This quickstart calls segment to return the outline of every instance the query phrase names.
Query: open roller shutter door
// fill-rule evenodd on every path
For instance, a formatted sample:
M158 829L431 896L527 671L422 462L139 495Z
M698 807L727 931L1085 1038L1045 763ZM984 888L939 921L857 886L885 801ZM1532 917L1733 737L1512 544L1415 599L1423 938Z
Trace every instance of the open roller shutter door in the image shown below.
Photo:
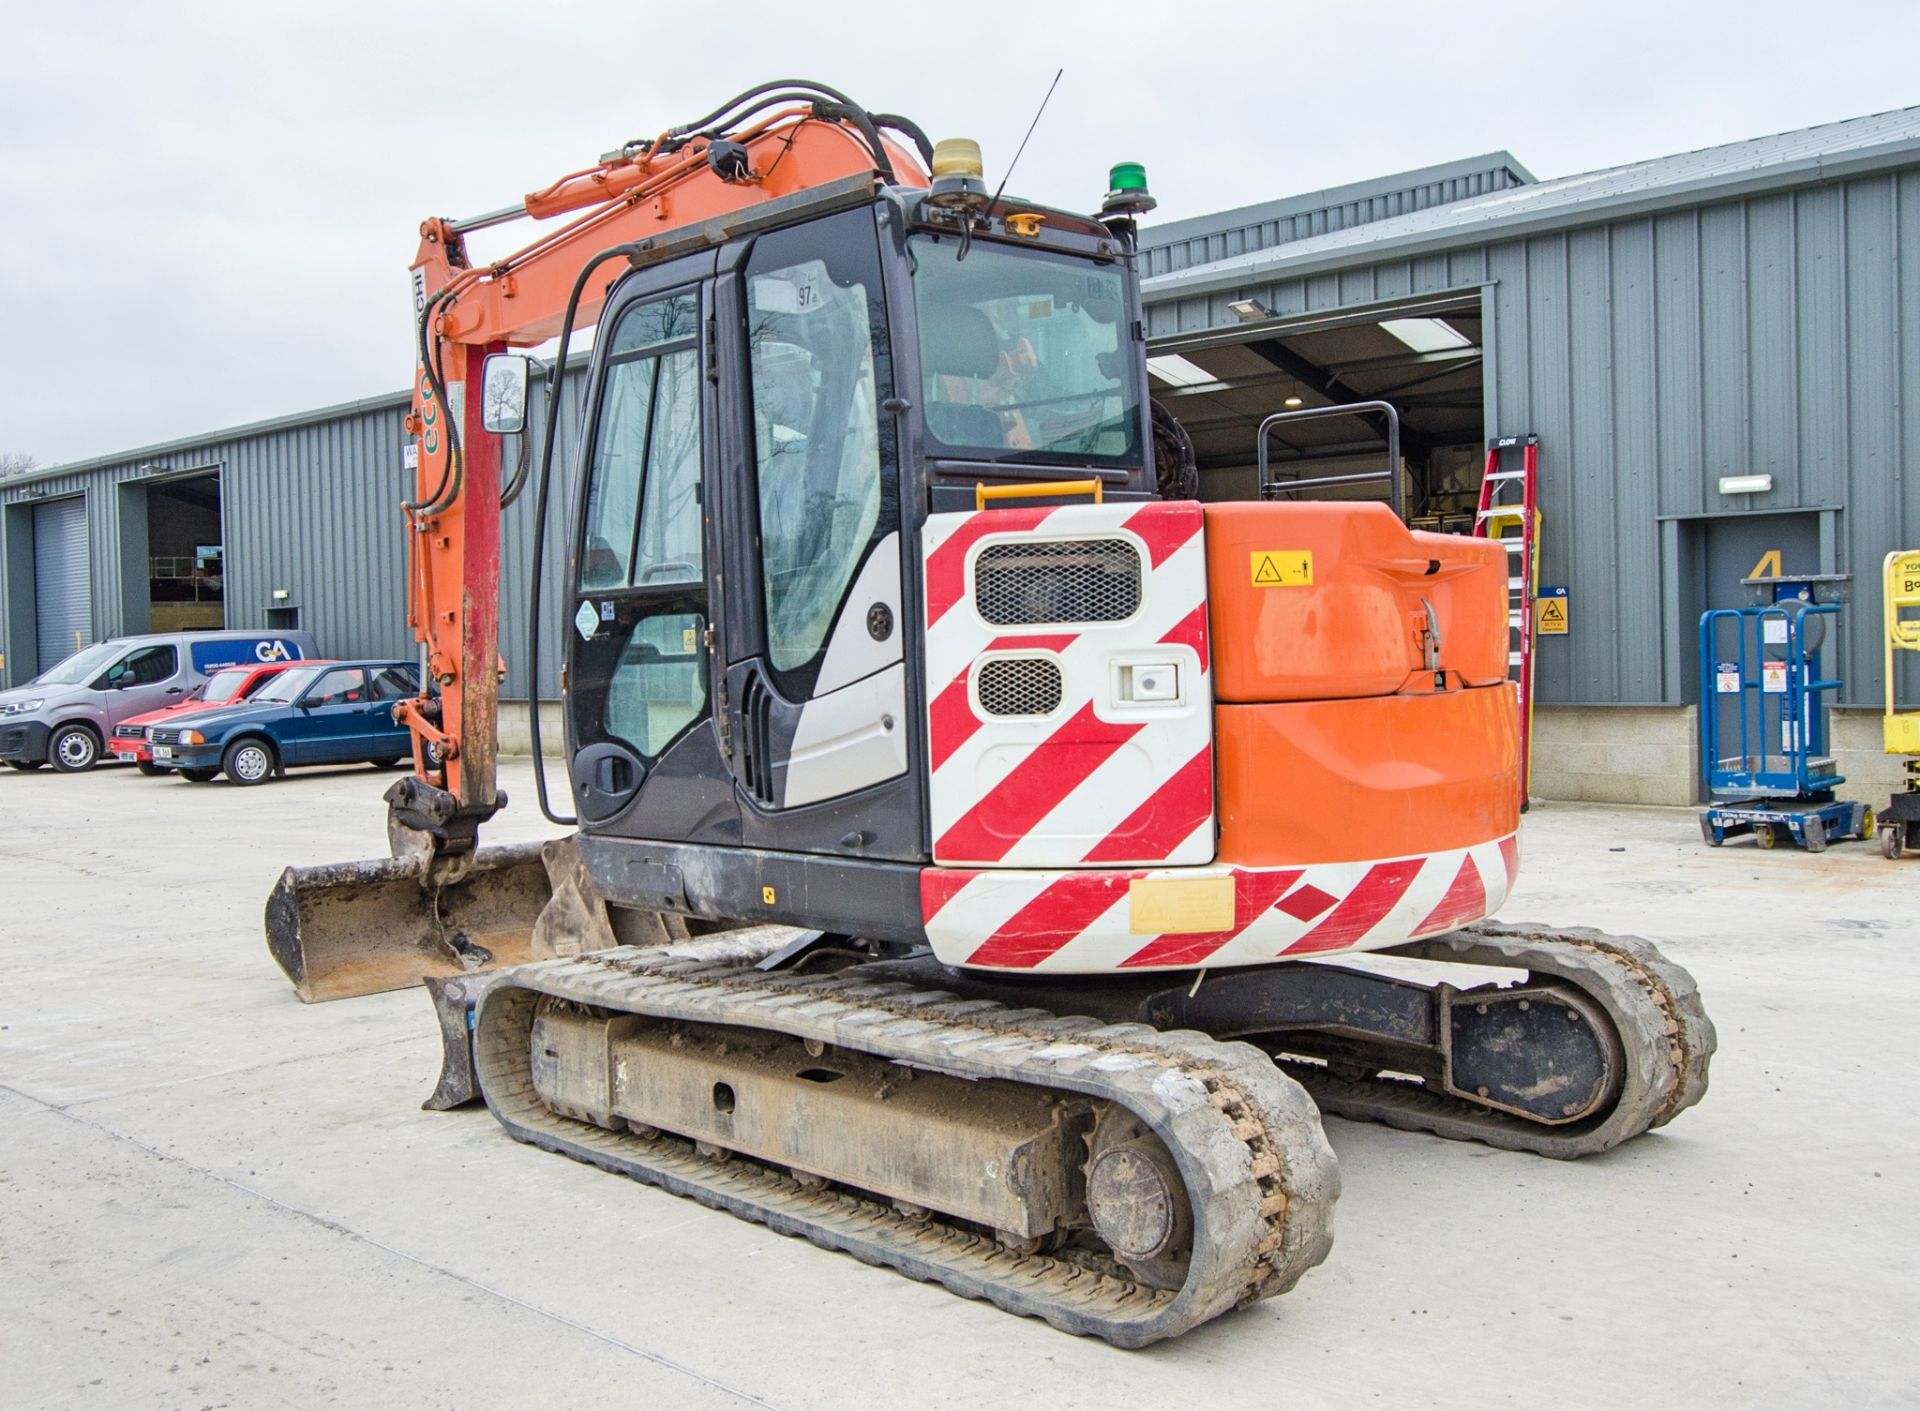
M33 517L38 670L44 671L93 640L87 530L84 496L36 506Z

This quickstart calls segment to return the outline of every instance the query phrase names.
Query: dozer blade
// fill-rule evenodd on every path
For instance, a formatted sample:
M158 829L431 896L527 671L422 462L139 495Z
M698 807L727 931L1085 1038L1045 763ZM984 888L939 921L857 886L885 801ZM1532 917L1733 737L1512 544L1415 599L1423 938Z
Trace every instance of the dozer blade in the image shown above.
M426 882L423 861L409 857L286 869L266 902L265 926L269 950L306 1003L331 1000L420 985L427 976L461 975L493 966L524 963L534 958L532 943L535 920L553 892L539 843L477 849L462 876L435 886Z

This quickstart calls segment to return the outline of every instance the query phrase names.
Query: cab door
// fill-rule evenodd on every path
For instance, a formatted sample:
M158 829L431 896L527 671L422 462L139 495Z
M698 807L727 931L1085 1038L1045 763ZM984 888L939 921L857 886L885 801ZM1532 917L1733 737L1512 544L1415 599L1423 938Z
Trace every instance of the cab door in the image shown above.
M738 818L715 724L709 521L714 385L710 377L709 254L694 269L687 260L630 279L615 293L601 324L567 628L571 778L578 815L586 831L617 837L695 842L738 842Z
M720 325L728 330L726 386L736 393L729 408L724 547L726 596L724 720L744 839L749 846L803 853L910 860L925 856L920 791L909 765L913 687L906 669L905 561L911 538L902 532L897 408L875 211L864 206L763 235L749 247L728 251L719 284Z

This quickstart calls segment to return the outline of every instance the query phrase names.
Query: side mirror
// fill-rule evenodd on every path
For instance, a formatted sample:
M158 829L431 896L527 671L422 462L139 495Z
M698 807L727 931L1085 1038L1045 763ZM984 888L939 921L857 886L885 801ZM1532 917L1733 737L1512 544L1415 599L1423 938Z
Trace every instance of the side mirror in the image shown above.
M322 703L321 698L308 696L301 698L296 704L297 708L305 710L314 708Z
M482 384L484 430L498 434L516 434L525 430L530 358L517 354L492 354L485 359Z

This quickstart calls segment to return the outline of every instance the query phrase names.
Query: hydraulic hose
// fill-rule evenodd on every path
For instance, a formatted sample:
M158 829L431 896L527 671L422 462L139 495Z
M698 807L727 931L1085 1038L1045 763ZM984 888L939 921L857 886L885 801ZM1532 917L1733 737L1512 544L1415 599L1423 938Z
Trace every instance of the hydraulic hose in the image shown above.
M520 436L516 465L512 474L501 493L500 505L503 510L512 505L522 492L529 477L531 466L531 438L523 431ZM556 403L557 378L553 369L547 369L545 379L547 386L547 404L551 415ZM537 359L528 359L535 368L542 366Z
M913 144L924 162L931 168L934 150L933 144L922 129L914 122L900 115L875 113L870 116L877 128L896 131L907 137Z
M457 416L448 401L440 357L440 341L430 338L430 330L436 307L450 295L450 288L444 288L429 298L422 313L419 339L422 365L430 387L445 416L448 452L439 483L431 495L421 500L404 500L401 506L418 520L443 512L458 499L463 480L463 469Z
M813 80L783 79L761 84L741 94L697 120L667 129L659 150L674 150L695 135L722 134L751 114L782 101L812 101L824 116L845 117L861 132L884 179L890 183L897 179L872 115L841 91ZM839 111L829 113L819 101L823 98ZM755 104L744 113L738 111L750 103ZM931 147L924 148L929 160ZM917 142L925 143L923 134Z

